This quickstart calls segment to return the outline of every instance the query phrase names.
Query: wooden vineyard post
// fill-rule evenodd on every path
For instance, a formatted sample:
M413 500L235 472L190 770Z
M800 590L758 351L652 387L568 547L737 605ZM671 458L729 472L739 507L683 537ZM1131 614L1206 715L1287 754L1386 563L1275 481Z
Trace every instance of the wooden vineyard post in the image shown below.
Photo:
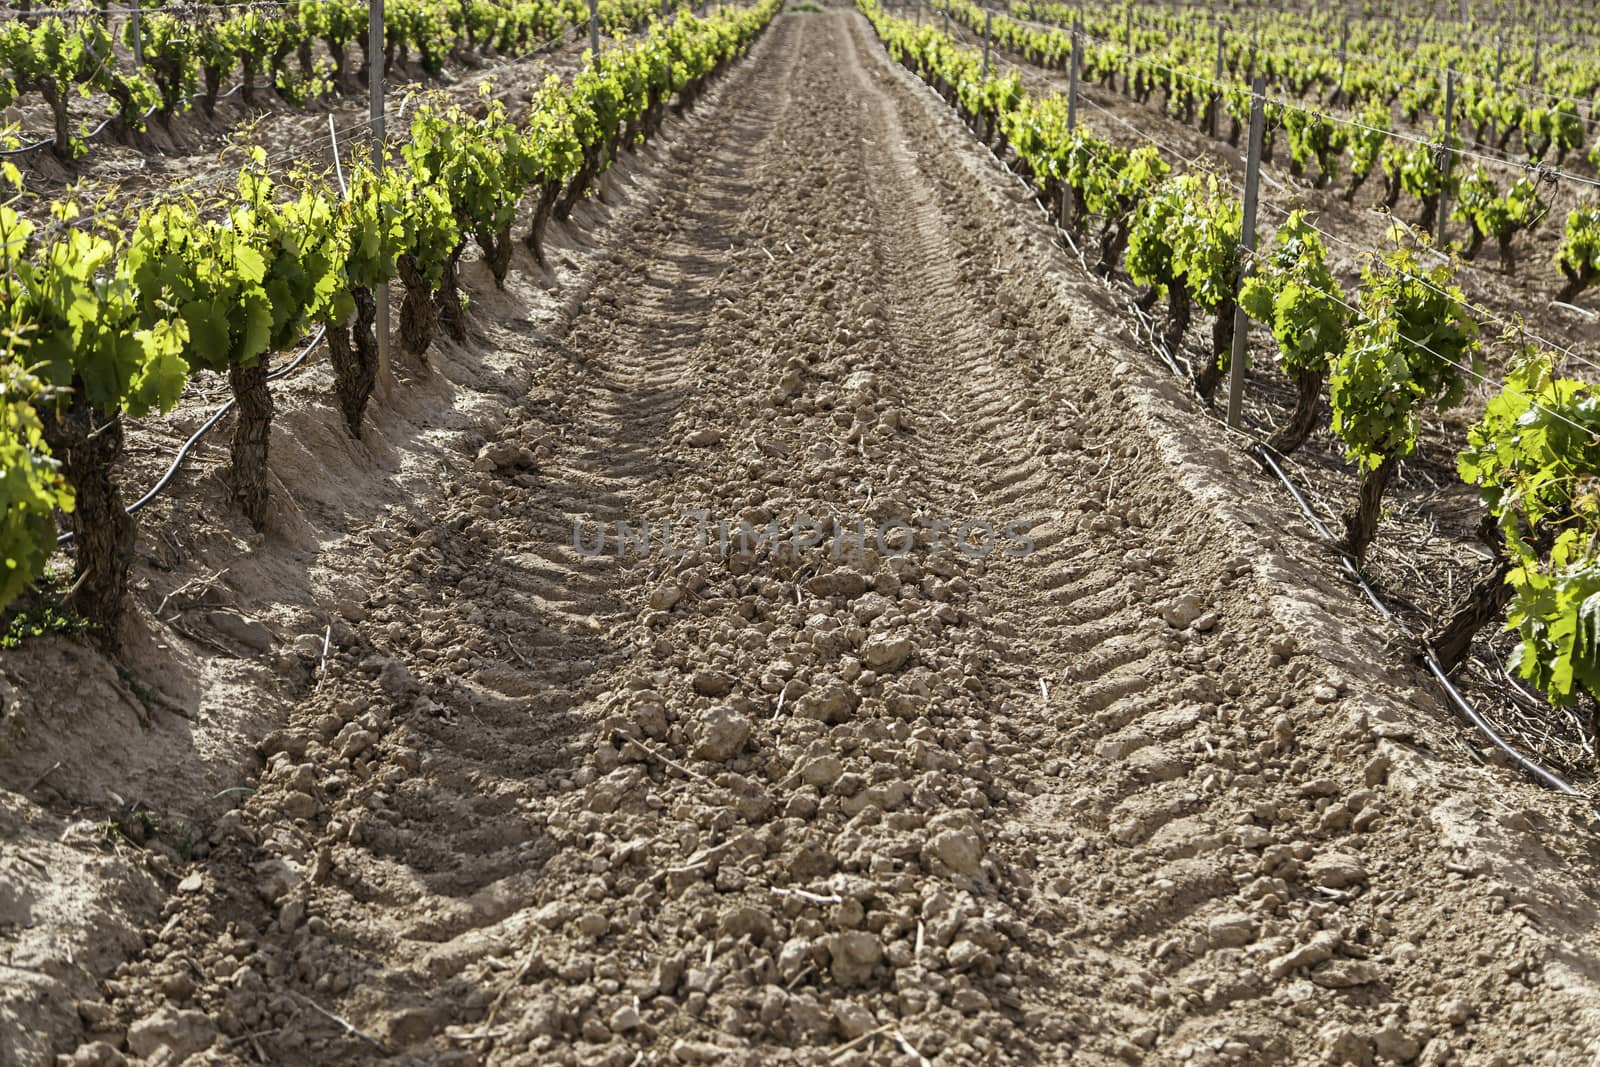
M1435 236L1438 247L1444 249L1448 215L1449 191L1455 153L1451 146L1454 124L1456 70L1453 64L1446 68L1446 85L1442 151L1444 156L1441 168L1443 176L1442 184L1436 210Z
M945 36L949 36L949 9L947 0L946 5L941 9L942 13L942 32Z
M984 25L984 43L982 57L982 81L987 81L989 76L992 22L992 11L986 9Z
M384 0L371 0L369 8L368 61L369 102L369 120L373 142L373 167L381 172L385 164L384 35ZM390 329L390 287L387 282L376 287L376 330L378 357L377 382L381 394L388 395L392 385Z
M1258 76L1253 79L1247 162L1240 245L1241 253L1240 280L1250 270L1250 263L1256 248L1256 220L1264 124L1264 78ZM1236 302L1234 312L1234 329L1230 355L1227 424L1230 428L1240 429L1242 418L1242 403L1248 345L1248 320L1242 307Z
M598 65L600 50L599 18L598 11L598 0L589 0L589 28L590 46L594 64Z

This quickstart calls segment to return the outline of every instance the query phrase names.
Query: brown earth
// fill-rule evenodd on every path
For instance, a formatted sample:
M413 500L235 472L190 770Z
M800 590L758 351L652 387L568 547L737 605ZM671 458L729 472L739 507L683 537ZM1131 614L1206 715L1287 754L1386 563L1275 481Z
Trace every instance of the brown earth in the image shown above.
M1298 517L1143 351L1118 301L1067 257L1027 196L934 95L889 61L857 14L785 15L691 114L627 164L561 234L554 276L522 260L501 293L473 266L472 343L404 371L365 444L350 444L331 405L299 390L274 432L275 528L257 539L226 509L215 462L142 528L140 645L120 669L59 637L4 654L0 930L6 931L0 1055L7 1062L320 1064L975 1063L1580 1063L1597 1051L1595 815L1464 755L1461 728L1399 658ZM917 523L915 544L742 545L736 528L800 515L842 525ZM983 559L928 527L977 519L1001 531ZM652 521L648 552L614 535ZM704 510L714 532L697 548L691 513Z

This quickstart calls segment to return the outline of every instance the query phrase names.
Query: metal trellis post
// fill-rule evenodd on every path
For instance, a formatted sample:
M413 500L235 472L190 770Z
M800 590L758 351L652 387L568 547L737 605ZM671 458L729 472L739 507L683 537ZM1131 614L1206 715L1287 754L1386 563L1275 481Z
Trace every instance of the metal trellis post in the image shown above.
M371 0L369 8L368 63L369 101L369 118L374 147L372 166L381 171L385 164L384 33L384 0ZM390 285L384 282L376 290L376 331L378 346L378 383L380 391L386 392L392 384L390 330Z
M1081 62L1081 22L1075 22L1072 30L1069 72L1067 128L1070 134L1076 127L1078 96L1078 84Z
M1221 86L1224 71L1225 53L1225 28L1220 18L1217 22L1216 49L1214 80L1216 86ZM1214 139L1218 134L1219 115L1222 105L1221 91L1213 86L1208 118L1208 135Z
M141 0L133 0L130 13L131 31L131 45L134 62L137 67L143 67L144 63L142 39L142 23Z
M984 44L982 58L982 80L987 81L989 76L990 62L992 12L986 9L984 27Z
M1345 102L1345 85L1347 73L1348 59L1349 19L1346 15L1341 22L1341 39L1339 53L1339 74L1337 92L1337 98L1342 107Z
M1069 134L1075 130L1077 119L1078 82L1081 63L1081 20L1075 20L1072 31L1069 73L1067 127ZM1058 224L1065 228L1069 217L1070 189L1064 174L1060 180L1059 201L1057 208Z
M1450 183L1455 153L1451 145L1454 127L1456 70L1452 64L1446 71L1446 89L1444 111L1443 144L1444 159L1442 165L1443 180L1436 210L1437 214L1435 230L1436 242L1440 248L1444 248L1448 215L1448 207Z
M1133 26L1133 7L1131 1L1126 8L1125 21L1125 36L1126 62L1124 82L1124 94L1132 95L1132 78L1134 65Z
M1253 79L1246 175L1240 245L1241 251L1241 279L1248 270L1256 245L1256 220L1264 124L1264 79L1258 76ZM1235 302L1232 346L1230 351L1227 426L1238 429L1242 420L1242 403L1248 345L1248 322L1243 309Z

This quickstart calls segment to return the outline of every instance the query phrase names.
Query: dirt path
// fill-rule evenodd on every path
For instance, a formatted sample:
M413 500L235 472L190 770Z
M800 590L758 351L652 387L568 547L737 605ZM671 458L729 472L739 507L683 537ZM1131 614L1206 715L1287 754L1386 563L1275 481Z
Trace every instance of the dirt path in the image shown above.
M294 1064L993 1063L1579 1063L1593 1056L1600 1023L1593 983L1595 857L1589 816L1513 780L1439 756L1454 728L1408 675L1388 669L1378 635L1311 546L1137 352L1099 288L1072 272L1026 198L932 95L891 64L855 14L782 16L645 177L619 182L605 232L606 268L584 274L547 321L517 317L518 290L479 299L486 350L544 337L526 401L446 474L436 509L398 510L368 533L367 595L315 686L268 742L258 790L210 830L210 856L177 888L141 954L116 974L88 1035L170 1063L216 1040L209 1062ZM796 547L788 532L800 515L866 535ZM986 557L954 548L949 530L975 519L994 528ZM740 544L739 521L791 543ZM616 535L650 521L649 552ZM691 512L705 511L713 531L695 548Z

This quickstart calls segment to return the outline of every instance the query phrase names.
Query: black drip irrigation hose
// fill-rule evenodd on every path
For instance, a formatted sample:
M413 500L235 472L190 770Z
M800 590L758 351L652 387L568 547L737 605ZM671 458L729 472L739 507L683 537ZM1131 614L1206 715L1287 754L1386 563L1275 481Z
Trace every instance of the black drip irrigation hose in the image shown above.
M165 473L144 495L125 509L127 514L132 515L143 509L165 490L177 474L195 445L226 415L235 407L237 400L230 398L197 429L189 437L179 449ZM322 341L326 333L326 327L320 327L310 337L301 351L293 360L267 375L267 381L274 381L287 375L299 367ZM59 535L56 542L58 546L71 543L74 539L74 532L68 531Z
M1423 662L1453 704L1473 726L1535 782L1568 796L1583 797L1582 793L1562 778L1523 754L1504 739L1456 688L1431 651L1424 649ZM1090 268L1081 250L1045 204L1039 201L1037 191L990 149L1003 171L1023 186L1049 223L1065 241L1091 279L1098 281L1111 293L1127 298L1110 279L1102 277ZM1329 545L1336 540L1311 507L1301 490L1273 459L1268 449L1258 444L1249 453L1276 475L1304 514ZM1347 554L1340 552L1340 561L1367 599L1384 618L1397 626L1401 625ZM1149 344L1162 363L1178 378L1189 381L1176 360L1154 336L1153 323L1130 298L1125 303L1149 332ZM951 106L925 81L918 77L918 82L944 106ZM1591 814L1600 820L1600 809L1590 806Z
M1562 778L1525 756L1506 741L1497 732L1465 698L1453 684L1431 650L1424 649L1422 659L1424 664L1439 683L1453 704L1483 735L1536 781L1569 796L1582 796L1580 792ZM1250 451L1252 456L1280 480L1300 509L1325 541L1331 543L1336 540L1315 512L1304 495L1273 457L1269 449L1259 445ZM1339 558L1345 570L1355 581L1368 600L1385 619L1404 629L1349 556L1341 551Z

